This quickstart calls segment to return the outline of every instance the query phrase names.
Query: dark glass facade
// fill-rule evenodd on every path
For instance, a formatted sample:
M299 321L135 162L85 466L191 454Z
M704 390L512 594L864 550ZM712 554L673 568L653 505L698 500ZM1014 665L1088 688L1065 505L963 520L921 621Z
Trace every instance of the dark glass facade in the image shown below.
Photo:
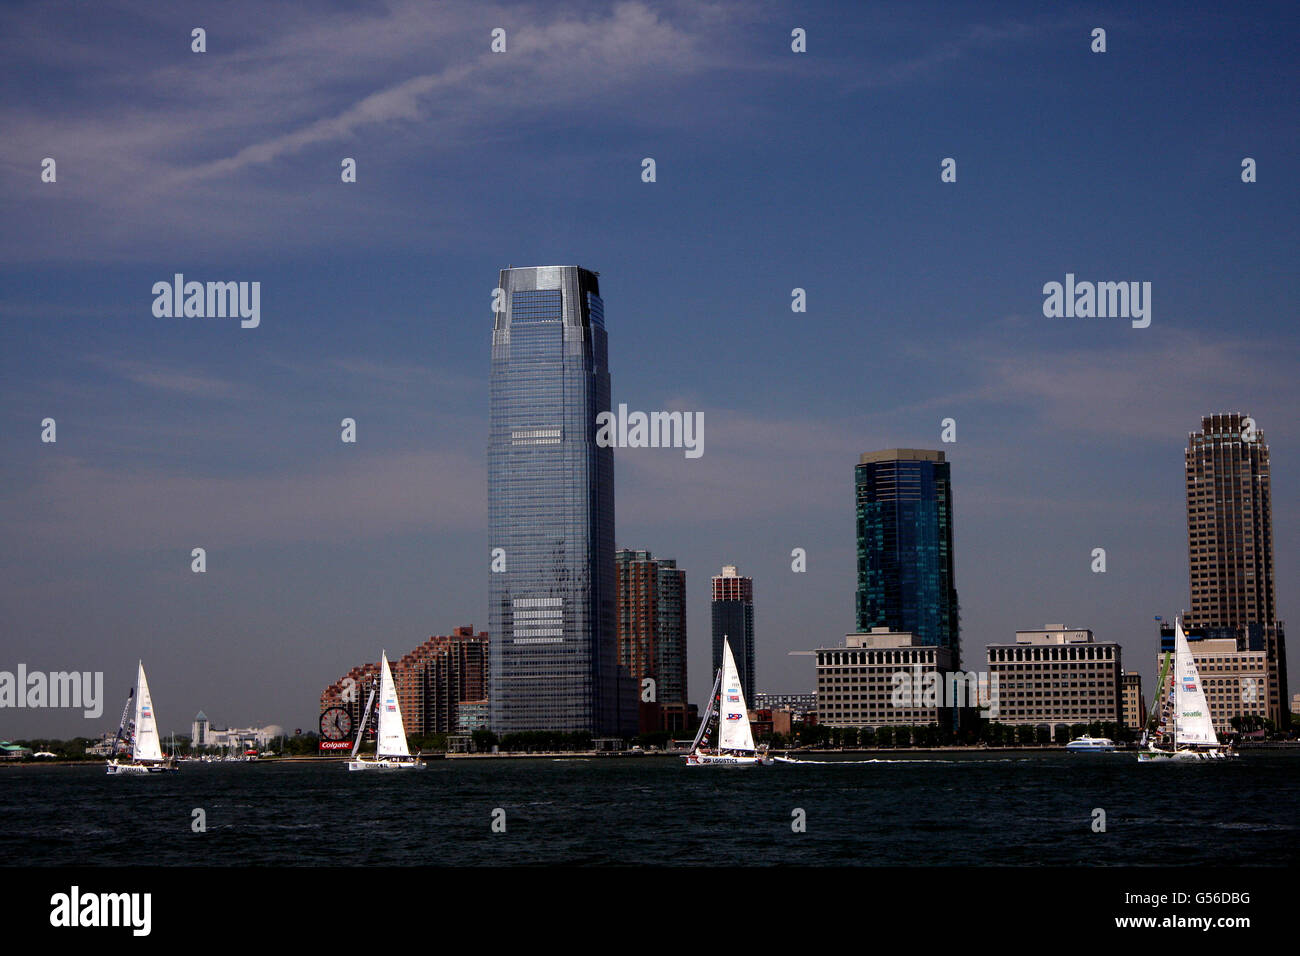
M734 566L724 566L723 573L712 578L712 601L711 606L712 628L713 674L722 666L724 636L730 645L737 668L746 702L752 702L756 693L755 678L754 612L752 578L738 575Z
M505 570L489 574L490 726L497 734L534 730L619 735L635 728L635 689L617 663L615 601L613 449L596 445L596 414L610 409L610 380L602 302L596 274L575 266L508 268L500 273L503 310L494 314L490 391L489 490L489 547L504 550Z
M918 644L952 649L955 668L959 668L959 613L954 571L952 498L949 467L943 452L909 449L897 449L863 454L855 470L858 573L856 614L858 632L869 632L874 626L914 634Z

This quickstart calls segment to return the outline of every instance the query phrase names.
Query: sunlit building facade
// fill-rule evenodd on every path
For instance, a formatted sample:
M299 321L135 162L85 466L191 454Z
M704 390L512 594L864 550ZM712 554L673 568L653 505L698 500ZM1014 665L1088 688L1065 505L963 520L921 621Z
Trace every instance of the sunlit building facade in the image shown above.
M1185 459L1191 609L1184 626L1214 638L1232 636L1240 652L1262 652L1268 668L1262 695L1267 717L1280 727L1286 726L1288 689L1284 624L1276 615L1271 498L1270 452L1264 433L1250 416L1239 412L1203 416L1201 432L1189 433Z

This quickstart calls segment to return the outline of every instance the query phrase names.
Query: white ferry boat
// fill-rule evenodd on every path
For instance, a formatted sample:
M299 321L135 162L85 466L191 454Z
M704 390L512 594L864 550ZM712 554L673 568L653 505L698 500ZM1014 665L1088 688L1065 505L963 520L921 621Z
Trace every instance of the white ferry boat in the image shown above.
M1117 750L1114 741L1108 738L1095 738L1085 735L1067 743L1065 750L1075 752L1107 752Z

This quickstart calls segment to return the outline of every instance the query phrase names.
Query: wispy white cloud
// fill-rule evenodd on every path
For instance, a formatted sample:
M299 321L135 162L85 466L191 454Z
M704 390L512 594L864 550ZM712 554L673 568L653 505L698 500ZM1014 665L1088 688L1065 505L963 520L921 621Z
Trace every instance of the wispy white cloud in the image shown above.
M771 22L758 22L754 7L731 0L654 4L633 0L613 4L432 4L418 0L393 0L380 6L316 7L270 11L261 4L236 2L202 10L209 52L193 55L175 17L121 5L79 29L49 14L0 13L0 50L29 83L60 73L71 85L47 84L39 97L13 96L1 109L0 192L32 225L33 233L6 251L14 257L130 258L192 242L227 250L273 243L280 249L328 241L345 228L355 240L368 223L417 223L406 196L384 189L302 190L303 181L336 182L342 155L361 157L363 182L376 163L413 156L456 156L530 131L539 122L571 122L574 115L630 120L647 100L683 94L683 83L708 74L786 73L795 67L794 58L772 56ZM920 50L864 73L858 64L821 63L850 85L899 85L958 59L1019 38L1037 28L1013 23L955 29L956 39L925 29ZM47 154L60 163L57 189L41 185L34 162ZM674 117L710 129L710 113L698 107ZM507 31L507 53L490 52L490 31L498 25ZM291 235L270 226L287 221L300 225Z
M271 475L216 477L174 469L99 465L67 457L42 466L39 482L16 492L0 517L7 540L40 542L41 548L76 549L91 541L106 554L198 546L213 548L315 541L374 540L389 535L474 527L485 520L485 462L449 449L431 453L357 454L349 460L303 466Z
M204 9L210 45L206 54L191 54L173 19L118 38L135 20L130 14L102 24L108 35L97 44L80 40L58 19L0 17L22 37L0 42L0 50L20 58L28 76L71 75L76 88L62 95L51 85L38 101L15 95L0 111L7 134L0 142L1 195L26 206L38 237L12 249L14 255L132 256L161 242L202 241L205 247L258 244L270 216L308 222L330 210L347 212L360 190L303 195L285 182L300 182L304 162L326 181L337 180L341 155L390 156L385 141L400 139L402 155L442 156L513 128L580 109L594 115L625 107L628 99L725 62L723 54L700 39L702 8L623 2L610 8L581 5L456 5L397 0L366 10L310 8L272 16L257 3ZM365 197L366 221L394 223L410 213L406 196L371 190ZM52 217L75 217L78 227L41 242L41 222ZM38 160L51 155L60 164L57 188L39 182ZM507 53L490 52L491 28L507 29ZM307 230L296 241L326 241L321 230Z
M196 398L223 399L249 396L248 386L202 372L154 361L131 360L104 356L88 356L87 361L122 379L144 387Z
M1031 345L1024 342L976 345L969 356L978 378L973 388L959 396L961 402L1022 407L1027 425L1061 434L1075 434L1093 440L1101 434L1160 442L1198 427L1200 415L1217 410L1248 410L1242 406L1280 408L1293 407L1298 386L1290 372L1297 360L1292 348L1241 336L1216 338L1177 329L1126 332L1122 341L1090 346Z
M1252 412L1266 431L1291 427L1287 411L1300 402L1300 389L1290 371L1297 364L1293 350L1239 336L1218 338L1176 330L1133 330L1121 340L1089 345L1033 344L1024 336L1011 338L997 335L975 334L942 355L955 366L937 366L935 352L921 349L903 359L921 380L949 383L924 399L859 410L835 418L765 415L704 405L705 455L694 461L671 449L619 449L616 454L621 514L637 522L668 514L683 522L769 520L843 511L848 479L859 452L886 447L946 447L963 469L963 505L992 513L1004 508L1087 512L1109 493L1103 483L1070 497L1048 492L1030 478L1044 449L1091 448L1117 440L1150 444L1154 455L1179 455L1183 435L1198 428L1200 416L1218 410ZM949 415L958 421L958 442L948 447L940 444L940 420ZM701 409L692 399L665 400L662 408ZM1140 512L1146 505L1138 498L1108 505ZM998 426L974 431L972 422L996 419Z
M859 74L852 86L858 88L876 89L897 86L941 75L945 68L965 58L1042 34L1042 28L1020 21L1010 21L994 26L978 24L965 30L953 39L942 39L942 34L920 51L889 61L876 64Z

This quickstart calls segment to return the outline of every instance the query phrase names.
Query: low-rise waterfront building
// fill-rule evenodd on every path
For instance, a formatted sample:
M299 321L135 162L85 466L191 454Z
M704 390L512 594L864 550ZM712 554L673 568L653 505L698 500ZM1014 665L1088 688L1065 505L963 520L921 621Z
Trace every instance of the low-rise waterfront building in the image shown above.
M117 740L117 736L116 732L104 732L100 736L95 744L89 745L85 747L84 753L93 756L110 756L114 751L114 746Z
M815 650L817 681L816 708L817 722L831 728L905 726L951 725L953 708L945 704L943 690L932 703L920 690L935 683L943 689L945 676L953 670L954 654L950 648L931 644L922 646L910 632L895 632L886 627L875 627L868 633L847 633L843 647L820 647Z
M458 707L458 714L457 733L462 735L469 734L488 727L490 713L488 699L460 701Z
M1015 644L987 644L987 666L990 679L996 677L998 690L997 715L993 719L1007 725L1044 726L1053 734L1058 724L1120 723L1123 719L1122 688L1123 675L1120 644L1113 642L1096 642L1090 629L1074 629L1059 625L1051 625L1039 630L1017 630Z
M278 725L270 725L259 728L215 728L202 710L196 715L192 723L190 744L194 749L209 748L216 748L224 750L236 750L265 749L271 741L285 735L284 729Z
M1215 730L1220 736L1235 733L1232 722L1235 717L1250 717L1261 721L1269 717L1270 711L1268 690L1271 678L1268 648L1244 649L1241 640L1233 636L1217 636L1224 632L1211 628L1198 629L1187 634L1189 648L1203 688ZM1157 657L1156 666L1159 675L1165 651L1172 651L1172 639Z
M785 711L791 713L793 721L805 721L806 715L815 714L817 705L817 693L799 694L778 694L759 692L756 696L753 705L758 710L768 709L774 711Z
M1123 674L1122 687L1123 726L1132 731L1139 732L1144 728L1147 718L1147 711L1142 691L1141 675L1137 672L1131 671Z

